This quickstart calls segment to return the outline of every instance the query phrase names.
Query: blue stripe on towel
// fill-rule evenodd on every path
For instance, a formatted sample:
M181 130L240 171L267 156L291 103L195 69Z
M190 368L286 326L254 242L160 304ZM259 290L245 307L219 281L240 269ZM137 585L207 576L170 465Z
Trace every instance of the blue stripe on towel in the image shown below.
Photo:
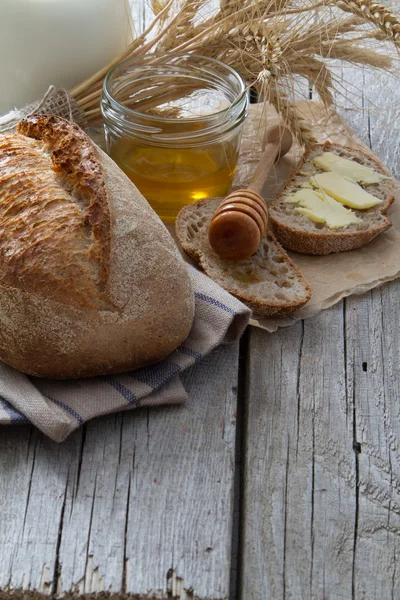
M53 402L62 408L77 420L81 426L84 422L83 418L73 409L69 406L62 402L51 397L46 396L46 398Z
M29 423L29 421L20 413L13 408L8 402L3 399L5 398L0 397L0 404L4 411L9 415L11 422L11 423L18 424L22 424Z
M209 304L213 305L229 313L230 314L235 315L236 313L235 311L214 298L211 297L199 292L195 292L195 298L204 301Z
M136 396L136 395L119 381L117 379L109 377L104 377L103 380L111 386L123 396L127 401L129 405L135 404L139 407L140 401Z
M142 368L132 372L129 375L140 382L145 384L155 390L172 379L177 374L181 371L180 365L164 360L149 367Z
M185 355L193 358L197 361L201 360L203 357L202 353L197 352L191 348L182 345L177 348L177 351Z

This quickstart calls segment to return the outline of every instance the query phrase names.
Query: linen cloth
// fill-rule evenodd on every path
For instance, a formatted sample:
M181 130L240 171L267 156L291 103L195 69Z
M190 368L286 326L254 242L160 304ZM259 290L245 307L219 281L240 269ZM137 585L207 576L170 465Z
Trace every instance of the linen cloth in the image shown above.
M36 114L51 114L65 118L76 123L83 129L86 127L86 118L84 112L80 110L76 102L70 95L67 90L58 88L54 86L50 86L43 98L39 101L19 109L15 109L4 115L0 115L0 133L8 133L14 131L19 121L28 116Z
M92 418L114 412L157 405L180 404L186 402L187 394L179 378L180 373L201 359L219 345L233 343L240 338L249 321L251 310L205 275L188 265L195 296L195 318L189 335L182 345L165 359L153 365L120 375L76 380L53 380L30 377L0 362L0 425L32 423L46 435L58 442L62 442L73 431Z

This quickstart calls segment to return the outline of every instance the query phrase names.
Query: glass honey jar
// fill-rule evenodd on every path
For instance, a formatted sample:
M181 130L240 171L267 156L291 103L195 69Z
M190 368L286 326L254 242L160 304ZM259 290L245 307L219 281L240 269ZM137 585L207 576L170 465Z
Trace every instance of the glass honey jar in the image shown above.
M228 194L236 170L243 122L247 114L248 96L244 82L234 70L219 61L201 56L180 54L150 54L129 59L112 69L105 79L101 104L105 124L106 146L109 154L134 183L163 221L173 221L181 208L203 198L224 196Z

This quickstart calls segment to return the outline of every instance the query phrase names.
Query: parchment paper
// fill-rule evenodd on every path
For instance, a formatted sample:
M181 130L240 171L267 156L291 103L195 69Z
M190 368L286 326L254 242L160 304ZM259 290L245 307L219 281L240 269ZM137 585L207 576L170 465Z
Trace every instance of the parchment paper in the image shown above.
M361 249L318 257L289 252L290 256L295 262L312 287L312 297L308 303L289 318L280 319L252 317L250 324L271 332L283 327L292 325L299 320L315 316L322 310L338 302L344 297L355 294L360 294L400 276L400 183L396 181L395 201L387 213L393 223L392 227ZM266 125L270 125L277 120L275 111L271 106L265 114L260 106L252 105L244 131L237 176L233 187L244 187L249 180L258 160L259 152L253 151L256 146L254 139L261 140ZM303 101L298 103L300 110L311 120L315 137L322 142L328 140L348 146L359 147L373 156L372 152L356 137L333 110L327 113L320 103ZM287 156L282 158L271 175L264 188L263 195L268 203L274 198L296 166L301 155L301 149L296 145Z

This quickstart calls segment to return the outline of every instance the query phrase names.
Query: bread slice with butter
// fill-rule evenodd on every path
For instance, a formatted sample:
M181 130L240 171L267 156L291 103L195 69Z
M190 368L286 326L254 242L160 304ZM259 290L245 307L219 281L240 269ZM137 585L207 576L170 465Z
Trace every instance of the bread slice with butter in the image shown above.
M221 199L207 199L185 207L178 214L175 225L177 237L184 251L199 264L205 272L225 289L248 305L257 315L283 317L289 315L308 302L311 296L311 288L298 269L271 232L267 232L258 249L252 256L239 262L235 262L222 259L213 251L208 239L208 231L209 223L220 203Z
M375 237L389 228L392 223L385 213L393 201L393 181L387 169L379 162L362 151L327 142L322 145L315 145L306 152L296 172L272 204L269 211L271 227L278 240L285 248L307 254L322 255L355 249L367 244Z

